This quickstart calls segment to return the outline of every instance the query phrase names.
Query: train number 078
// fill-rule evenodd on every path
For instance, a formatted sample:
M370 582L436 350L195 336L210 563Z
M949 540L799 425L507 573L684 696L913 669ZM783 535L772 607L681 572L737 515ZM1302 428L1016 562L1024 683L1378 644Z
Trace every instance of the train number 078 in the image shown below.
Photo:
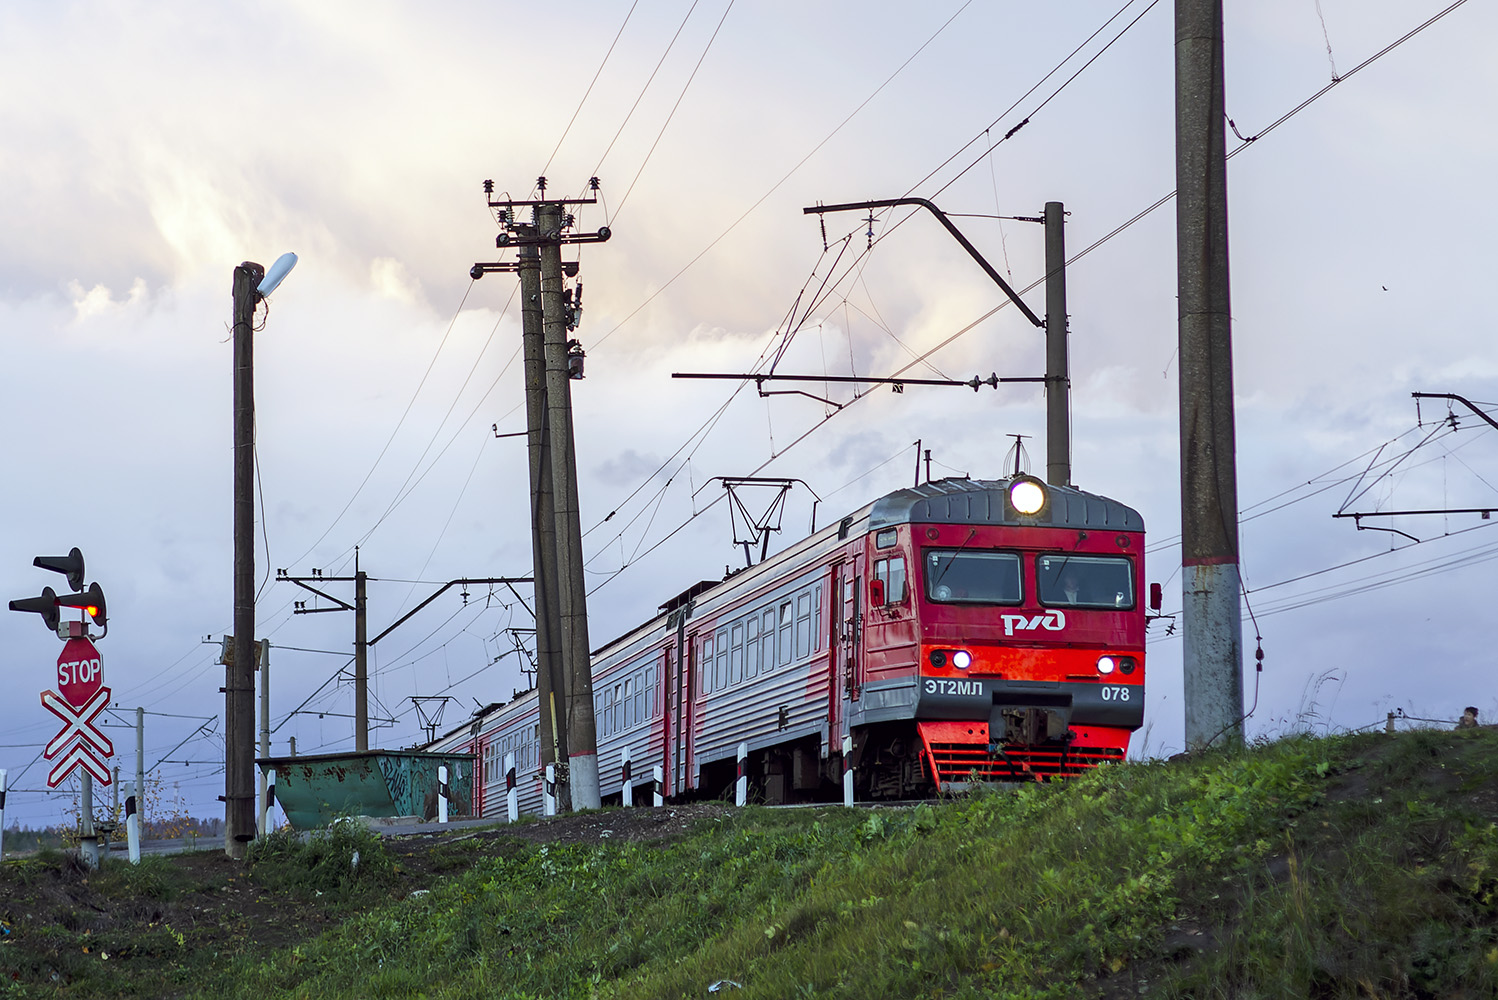
M1104 685L1101 689L1101 696L1103 701L1109 701L1126 702L1130 700L1130 689L1125 686L1112 686Z

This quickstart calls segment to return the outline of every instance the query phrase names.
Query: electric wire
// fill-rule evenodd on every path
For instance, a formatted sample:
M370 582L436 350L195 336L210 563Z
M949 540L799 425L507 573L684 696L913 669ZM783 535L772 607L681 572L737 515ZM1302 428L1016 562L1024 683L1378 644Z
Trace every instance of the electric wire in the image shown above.
M773 185L716 237L651 294L594 342L594 350L630 321L731 233L751 214L793 176L808 161L828 143L946 29L974 0L966 0L958 10L950 17L865 99Z
M617 219L659 144L713 44L736 0L729 0L722 16L705 46L698 60L666 118L635 175L613 212L613 219Z
M609 47L600 63L598 68L578 104L541 171L542 176L546 175L550 166L565 140L609 60L638 4L639 0L634 0Z
M435 352L416 388L384 445L361 482L334 520L303 554L292 561L292 565L298 564L315 550L347 513L370 480L394 441L421 392L453 330L476 281L471 279Z

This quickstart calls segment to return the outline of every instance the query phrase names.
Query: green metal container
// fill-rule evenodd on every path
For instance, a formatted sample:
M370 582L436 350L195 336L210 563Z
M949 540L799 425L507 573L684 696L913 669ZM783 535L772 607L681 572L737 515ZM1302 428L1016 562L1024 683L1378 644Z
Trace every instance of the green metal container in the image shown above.
M324 826L340 816L413 817L423 820L436 819L438 807L439 766L448 766L449 818L467 818L472 816L474 758L470 755L376 750L362 752L257 759L263 771L275 770L275 797L294 829L305 830Z

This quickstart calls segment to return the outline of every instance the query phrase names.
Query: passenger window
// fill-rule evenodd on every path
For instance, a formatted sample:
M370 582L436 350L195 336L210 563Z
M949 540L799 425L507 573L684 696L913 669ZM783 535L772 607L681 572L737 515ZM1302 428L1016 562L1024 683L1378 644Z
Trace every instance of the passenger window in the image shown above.
M811 611L812 603L810 591L797 596L797 615L796 642L797 658L804 658L810 655L811 649Z
M780 621L778 647L780 664L785 665L791 662L793 655L793 632L794 620L791 601L784 601L780 607Z
M762 672L767 672L773 669L776 663L775 648L776 627L775 610L771 608L762 613L762 631L761 658Z
M759 668L758 654L759 648L758 628L759 620L757 615L750 615L745 622L746 638L744 660L745 677L752 679L757 675Z
M735 623L732 628L730 664L730 684L737 684L742 682L744 678L744 626L740 623Z

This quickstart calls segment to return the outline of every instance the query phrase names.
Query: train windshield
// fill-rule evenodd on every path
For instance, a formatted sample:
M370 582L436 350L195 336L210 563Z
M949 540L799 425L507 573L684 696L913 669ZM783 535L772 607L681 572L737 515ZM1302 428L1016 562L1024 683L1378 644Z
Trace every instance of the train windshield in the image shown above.
M1019 604L1023 597L1020 556L1016 553L975 550L948 550L928 549L924 554L925 593L930 600L947 603L998 604Z
M1131 609L1136 605L1131 561L1124 556L1045 555L1037 558L1037 586L1041 603L1048 606L1090 608Z

